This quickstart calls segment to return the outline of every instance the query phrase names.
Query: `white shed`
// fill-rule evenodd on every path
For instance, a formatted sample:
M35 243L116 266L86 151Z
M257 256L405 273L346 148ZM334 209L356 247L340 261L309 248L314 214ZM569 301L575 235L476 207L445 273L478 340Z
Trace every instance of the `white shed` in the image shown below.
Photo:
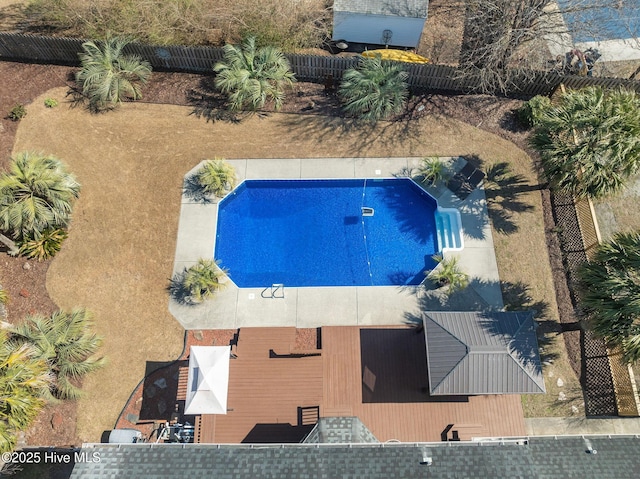
M333 12L333 40L343 40L351 42L414 48L418 46L424 25L427 18L428 0L334 0Z

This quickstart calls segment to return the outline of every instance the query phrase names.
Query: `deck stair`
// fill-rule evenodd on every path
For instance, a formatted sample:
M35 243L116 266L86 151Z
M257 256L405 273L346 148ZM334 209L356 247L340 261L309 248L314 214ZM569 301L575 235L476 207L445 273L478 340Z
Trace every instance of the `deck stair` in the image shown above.
M187 393L188 387L188 375L189 369L188 365L179 367L178 384L176 399L179 401L183 401L186 400Z

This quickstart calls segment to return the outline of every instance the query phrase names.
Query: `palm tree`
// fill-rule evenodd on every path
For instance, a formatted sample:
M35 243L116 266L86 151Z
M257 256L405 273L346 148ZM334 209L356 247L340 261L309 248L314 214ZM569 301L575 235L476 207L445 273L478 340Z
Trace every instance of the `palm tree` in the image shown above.
M378 56L373 58L361 57L357 69L350 69L345 72L339 88L339 93L344 103L345 111L367 121L375 121L388 118L403 111L408 95L409 88L407 83L408 75L402 68L400 64L392 61L383 60Z
M445 259L440 255L436 255L432 258L439 263L435 269L428 273L428 277L439 286L442 287L447 286L446 294L449 296L455 292L465 289L468 285L469 279L467 274L461 271L458 265L458 258L454 257Z
M203 164L196 174L197 181L205 194L212 194L218 197L222 197L236 186L236 178L235 169L221 158L217 158L210 160Z
M0 452L6 452L12 450L16 442L16 433L27 428L35 418L45 403L43 393L48 390L52 380L47 362L36 357L36 352L33 346L28 344L18 344L10 340L6 329L0 329Z
M184 271L181 280L182 286L188 293L190 302L197 303L210 298L218 291L226 285L220 281L225 277L226 271L222 269L218 266L216 261L208 259L200 259L197 263Z
M11 162L9 172L0 175L0 229L10 232L16 240L37 239L45 229L66 227L70 220L73 201L79 197L80 186L73 175L68 173L62 162L53 156L45 156L28 152L19 153Z
M38 238L28 238L21 242L18 253L23 256L40 261L46 260L55 256L60 250L64 241L68 236L67 230L60 228L48 228L41 233Z
M295 82L295 77L286 58L279 48L269 46L256 48L254 37L249 37L240 45L234 45L228 44L224 46L224 60L214 65L214 70L217 74L215 80L215 86L228 96L229 108L235 111L245 109L256 110L262 108L268 100L273 100L276 109L281 109L285 96L285 87L290 86Z
M588 319L588 324L594 333L613 345L621 346L626 361L634 362L640 359L640 233L618 233L611 241L603 243L597 248L592 261L583 265L579 272L580 296L580 304Z
M14 340L19 344L32 345L35 349L37 357L47 362L55 376L55 380L51 385L49 399L76 399L81 396L82 391L77 384L82 377L98 369L104 365L105 361L103 357L95 357L95 354L102 343L102 339L91 331L92 323L90 315L85 309L75 309L71 312L57 311L49 317L37 316L28 316L24 322L10 329Z
M136 55L123 55L123 49L130 42L124 38L112 37L100 43L92 41L85 42L82 46L85 53L79 55L82 67L76 75L76 81L82 90L82 94L89 100L90 108L94 111L100 111L112 108L125 99L137 100L141 98L141 85L147 82L152 72L151 65Z
M620 89L606 92L602 87L591 87L581 90L567 92L562 96L559 104L543 110L538 119L538 126L531 143L541 154L543 173L552 188L580 197L599 198L620 192L627 178L640 170L640 98L635 92Z
M431 157L429 158L423 158L422 163L418 171L418 176L422 176L423 180L434 186L438 183L445 180L448 177L444 163L437 157Z

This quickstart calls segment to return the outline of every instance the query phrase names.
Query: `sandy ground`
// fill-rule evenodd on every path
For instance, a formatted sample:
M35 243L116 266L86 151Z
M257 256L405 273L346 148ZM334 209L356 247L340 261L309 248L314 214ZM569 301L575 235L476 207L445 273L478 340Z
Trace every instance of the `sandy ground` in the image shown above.
M103 430L111 428L127 398L144 373L146 361L163 361L177 358L182 348L183 331L168 312L165 288L172 269L178 219L182 175L205 157L245 158L387 156L476 155L484 167L509 158L516 172L533 179L529 157L507 140L451 119L431 115L412 122L382 123L369 130L344 128L344 119L284 114L251 117L239 123L209 122L191 115L191 108L169 105L127 104L115 112L93 116L81 108L72 108L64 101L66 88L51 90L34 101L18 129L14 151L33 150L53 154L64 160L78 177L83 187L67 242L49 270L46 284L51 297L62 309L81 305L95 313L98 332L106 337L104 350L110 365L85 380L86 397L79 402L78 436L84 441L98 441ZM551 317L556 311L541 221L525 215L540 215L539 191L531 191L522 198L533 207L517 220L530 226L495 238L501 272L509 282L523 281L536 284L529 293L532 300L548 303ZM48 97L59 99L60 107L46 110L42 101ZM506 249L516 249L514 258L500 254Z

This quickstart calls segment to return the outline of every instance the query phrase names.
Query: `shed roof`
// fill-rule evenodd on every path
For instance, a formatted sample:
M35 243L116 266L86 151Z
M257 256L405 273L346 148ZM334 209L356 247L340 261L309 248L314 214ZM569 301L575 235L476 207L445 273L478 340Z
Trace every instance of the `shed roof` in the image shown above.
M417 18L427 18L428 0L334 0L333 8L334 12L342 12L377 15L384 15Z
M427 312L423 317L425 331L430 393L434 395L459 395L541 393L545 392L534 322L532 312Z

